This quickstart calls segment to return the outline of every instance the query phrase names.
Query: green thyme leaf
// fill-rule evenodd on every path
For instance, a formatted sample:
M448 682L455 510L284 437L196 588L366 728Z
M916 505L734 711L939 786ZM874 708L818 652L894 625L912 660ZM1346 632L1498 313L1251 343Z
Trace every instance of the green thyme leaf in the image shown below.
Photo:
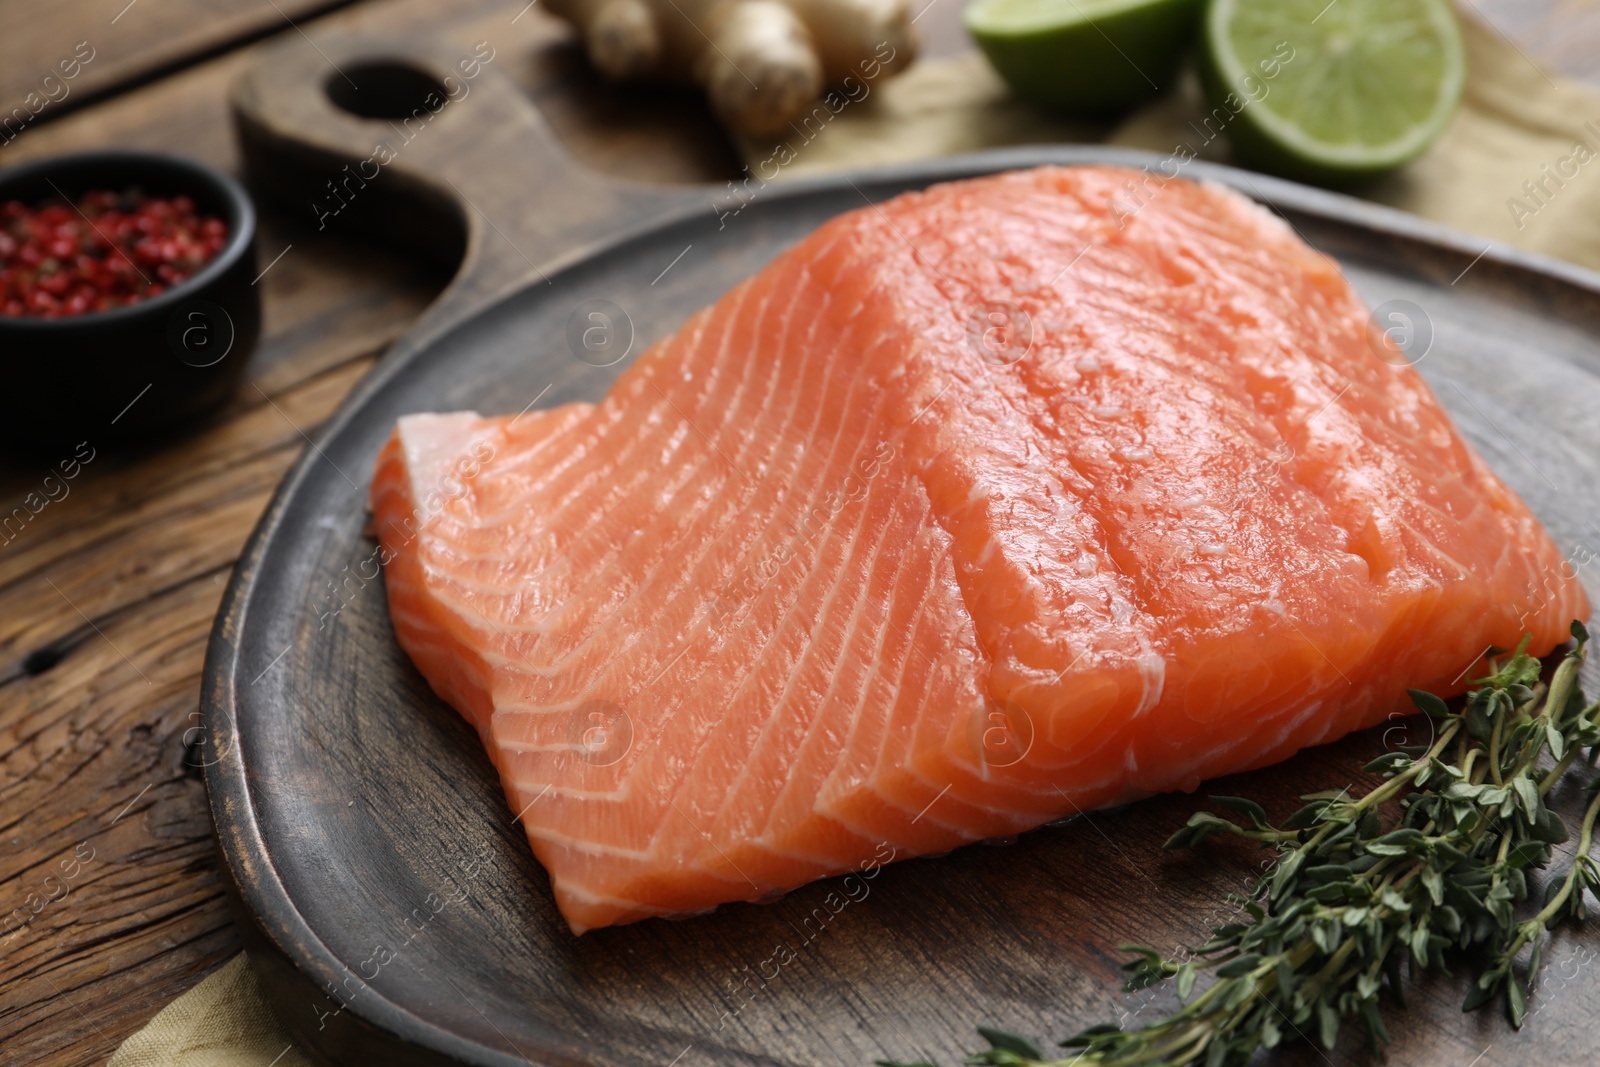
M1406 753L1397 751L1386 753L1367 764L1363 769L1366 773L1381 773L1390 772L1412 761Z
M1442 719L1450 717L1450 712L1446 703L1433 693L1419 690L1411 689L1408 694L1414 705L1418 710L1434 718Z
M1390 1040L1380 1003L1386 989L1403 1009L1402 963L1414 973L1446 968L1447 958L1478 962L1481 968L1462 1006L1469 1012L1501 997L1513 1028L1527 1019L1527 989L1542 963L1552 927L1585 916L1585 891L1600 887L1600 868L1589 854L1600 813L1600 776L1585 788L1575 856L1569 868L1548 875L1539 909L1529 915L1529 871L1545 869L1572 830L1552 808L1555 782L1586 748L1589 765L1600 759L1600 703L1589 705L1577 683L1589 633L1575 621L1576 646L1559 659L1546 687L1539 682L1543 665L1526 654L1528 638L1514 651L1490 650L1488 670L1455 711L1436 695L1411 690L1412 703L1436 722L1431 745L1386 754L1366 765L1383 783L1361 796L1348 787L1307 794L1301 808L1275 829L1260 804L1241 797L1213 797L1214 805L1248 821L1248 826L1202 810L1168 840L1166 848L1197 848L1213 837L1246 838L1277 850L1276 864L1236 899L1240 919L1214 928L1194 958L1170 959L1148 946L1124 945L1128 989L1140 989L1174 978L1181 1008L1130 1031L1111 1025L1091 1027L1061 1043L1075 1054L1049 1062L1033 1042L1003 1030L979 1029L991 1047L967 1060L996 1067L1151 1067L1174 1064L1232 1067L1302 1031L1334 1049L1345 1021L1354 1021L1375 1051ZM1527 949L1526 983L1512 967ZM1197 992L1199 971L1210 969L1214 981Z
M1180 1000L1188 1000L1192 993L1197 978L1197 974L1194 963L1190 962L1181 967L1177 976L1177 992Z
M977 1029L979 1033L993 1048L1012 1052L1026 1060L1038 1061L1043 1059L1043 1053L1035 1043L1024 1037L996 1028L980 1026Z
M1238 958L1218 968L1216 973L1219 978L1231 978L1238 977L1248 974L1260 964L1262 958L1258 955L1247 955Z
M1526 997L1520 983L1513 977L1507 983L1507 1012L1509 1020L1513 1028L1520 1029L1526 1016Z
M1268 825L1267 813L1257 802L1242 798L1225 796L1214 796L1209 799L1214 803L1230 810L1246 815L1254 827L1264 827Z

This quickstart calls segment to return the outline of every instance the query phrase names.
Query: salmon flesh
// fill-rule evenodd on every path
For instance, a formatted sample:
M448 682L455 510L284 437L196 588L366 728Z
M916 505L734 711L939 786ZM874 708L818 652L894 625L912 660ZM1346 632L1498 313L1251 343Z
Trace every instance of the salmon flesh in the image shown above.
M1407 686L1456 693L1488 644L1551 651L1590 604L1557 547L1526 506L1480 459L1335 265L1269 212L1225 188L1116 169L1050 167L940 185L835 218L639 357L603 400L495 418L460 412L402 417L379 457L372 494L395 636L435 691L477 727L572 931L768 898L814 879L994 836L1273 762L1405 710Z

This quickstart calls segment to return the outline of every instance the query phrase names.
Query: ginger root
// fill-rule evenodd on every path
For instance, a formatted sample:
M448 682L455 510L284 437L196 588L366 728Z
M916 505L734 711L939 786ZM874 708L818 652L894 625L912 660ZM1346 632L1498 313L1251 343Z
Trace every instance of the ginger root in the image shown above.
M667 80L692 82L702 87L720 118L738 132L756 136L775 136L811 107L826 86L841 84L848 76L864 82L900 70L915 57L916 44L910 16L910 0L550 0L550 10L572 23L584 38L591 61L606 76L615 80Z

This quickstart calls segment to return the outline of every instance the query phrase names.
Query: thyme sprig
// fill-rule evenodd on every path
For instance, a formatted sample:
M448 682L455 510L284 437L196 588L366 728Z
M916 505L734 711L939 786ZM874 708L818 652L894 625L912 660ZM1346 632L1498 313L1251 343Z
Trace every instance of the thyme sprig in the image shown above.
M1585 748L1592 766L1600 748L1600 703L1587 704L1577 681L1589 636L1581 623L1572 623L1573 646L1544 685L1539 661L1520 648L1494 657L1458 712L1427 692L1411 691L1412 701L1437 724L1432 744L1387 753L1366 767L1385 781L1359 798L1344 790L1303 796L1307 804L1275 828L1260 805L1242 798L1212 798L1239 821L1200 811L1166 843L1169 849L1196 847L1212 836L1239 837L1278 851L1274 867L1240 898L1240 920L1220 926L1185 959L1170 959L1144 946L1125 945L1129 991L1174 979L1181 1009L1129 1031L1114 1024L1093 1027L1062 1042L1066 1055L1048 1058L1032 1041L1003 1031L979 1028L990 1047L966 1063L1013 1067L1047 1063L1080 1067L1138 1067L1157 1064L1238 1065L1298 1034L1332 1049L1344 1020L1357 1019L1375 1051L1390 1039L1378 1006L1382 989L1404 1006L1401 969L1447 971L1446 954L1475 963L1479 970L1462 1010L1501 998L1514 1028L1526 1019L1528 988L1539 970L1550 929L1566 919L1584 919L1584 890L1600 886L1600 871L1589 854L1600 809L1600 778L1589 785L1574 861L1549 882L1537 912L1518 920L1530 890L1528 872L1545 868L1569 829L1545 800ZM1215 979L1197 995L1194 988L1204 971Z

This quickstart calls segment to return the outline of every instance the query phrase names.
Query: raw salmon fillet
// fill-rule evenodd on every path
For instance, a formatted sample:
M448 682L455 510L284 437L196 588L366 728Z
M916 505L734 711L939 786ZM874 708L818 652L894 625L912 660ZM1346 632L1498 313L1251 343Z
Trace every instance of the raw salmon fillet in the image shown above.
M1043 168L933 187L836 218L639 357L603 401L495 418L466 413L403 417L379 457L372 493L395 635L432 687L477 727L573 931L770 897L815 878L931 852L1279 760L1404 709L1407 686L1457 693L1487 644L1511 646L1528 630L1535 653L1551 651L1590 604L1540 523L1460 437L1424 382L1380 333L1341 272L1268 212L1226 189L1105 168Z

